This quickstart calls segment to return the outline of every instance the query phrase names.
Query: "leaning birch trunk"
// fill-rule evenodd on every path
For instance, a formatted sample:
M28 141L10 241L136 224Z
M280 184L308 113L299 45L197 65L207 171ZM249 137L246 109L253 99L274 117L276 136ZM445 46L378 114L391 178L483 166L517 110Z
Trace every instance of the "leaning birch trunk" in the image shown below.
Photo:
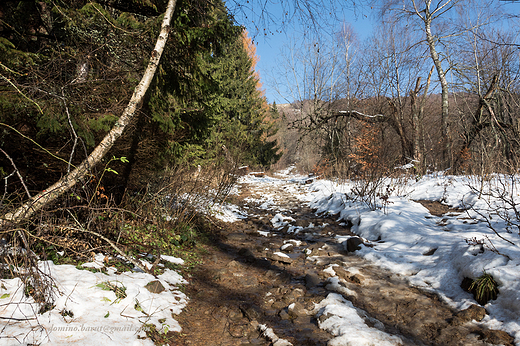
M140 82L135 89L133 94L126 108L121 116L110 131L86 159L76 168L47 189L32 198L17 209L0 217L0 229L10 223L15 223L30 217L36 212L52 202L67 191L88 174L92 167L99 163L111 148L135 115L137 108L141 102L154 76L167 40L169 33L171 20L176 4L176 0L169 0L162 24L160 33L147 68Z

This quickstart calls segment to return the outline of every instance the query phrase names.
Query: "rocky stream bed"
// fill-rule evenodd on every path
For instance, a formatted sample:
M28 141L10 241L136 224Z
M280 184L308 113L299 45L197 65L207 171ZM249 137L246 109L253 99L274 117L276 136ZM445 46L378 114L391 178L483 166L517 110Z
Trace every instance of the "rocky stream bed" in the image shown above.
M478 323L486 314L485 309L476 304L462 311L455 311L434 294L411 287L404 278L375 266L354 254L358 246L371 246L355 236L340 244L335 239L336 235L354 236L346 225L332 215L318 216L286 189L291 182L266 185L241 184L239 196L233 196L233 202L248 212L248 217L232 223L220 222L213 246L208 246L203 263L187 278L186 293L190 299L189 304L177 318L183 331L172 338L174 345L376 345L513 345L513 338L505 332L487 329ZM277 197L269 209L262 206L262 196L268 193ZM328 307L333 305L344 306L345 316Z

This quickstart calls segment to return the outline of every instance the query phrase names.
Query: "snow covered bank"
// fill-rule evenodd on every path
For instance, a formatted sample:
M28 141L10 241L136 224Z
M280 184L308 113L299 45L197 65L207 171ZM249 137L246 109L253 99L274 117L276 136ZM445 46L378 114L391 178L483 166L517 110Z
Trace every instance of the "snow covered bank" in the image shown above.
M436 292L455 308L463 309L475 303L473 296L460 288L462 280L466 277L474 279L485 273L491 274L499 284L498 299L489 301L485 307L489 313L483 321L490 328L505 330L515 337L516 343L520 343L520 254L518 230L511 223L496 216L498 208L505 202L484 192L479 199L479 192L471 188L478 181L474 178L437 175L430 175L416 181L410 181L404 186L399 186L399 196L390 195L384 209L370 210L365 203L348 198L356 184L348 182L339 184L321 179L307 186L307 193L298 197L322 213L339 214L340 218L352 224L352 231L372 243L373 247L365 247L357 253L379 265L405 276L413 285ZM431 215L417 200L440 201L454 207L472 207L467 212L449 213L439 217ZM495 189L503 186L509 177L496 177L490 182ZM508 182L506 186L512 189L511 196L520 202L515 182ZM497 236L488 225L492 226L505 240ZM338 242L346 241L344 237L337 237Z
M128 272L118 273L115 267L106 268L106 273L78 269L71 265L55 265L50 261L40 263L41 270L54 280L55 298L53 309L42 314L38 314L37 305L31 297L26 297L20 279L0 280L0 315L2 319L0 330L0 345L30 344L53 345L67 345L73 343L88 345L154 345L150 338L144 339L146 325L154 325L157 331L164 332L182 330L174 317L186 306L188 298L178 289L179 285L187 283L177 272L167 269L156 279L152 275L140 272ZM96 261L83 266L99 268L103 266L103 255L96 255ZM182 260L168 256L164 259L181 265ZM150 285L154 285L156 290L149 290Z

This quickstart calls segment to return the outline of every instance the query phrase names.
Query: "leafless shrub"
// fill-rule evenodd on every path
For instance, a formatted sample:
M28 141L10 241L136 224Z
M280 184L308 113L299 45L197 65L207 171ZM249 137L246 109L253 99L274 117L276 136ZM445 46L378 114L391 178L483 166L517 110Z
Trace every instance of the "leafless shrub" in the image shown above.
M497 174L489 179L481 179L477 185L471 184L467 185L477 197L487 205L485 209L474 207L474 204L465 206L470 210L477 215L479 220L484 222L490 230L491 230L501 239L513 245L515 244L510 240L505 238L503 233L497 225L497 221L502 221L505 229L506 233L516 233L520 235L520 209L518 205L518 177L513 174Z
M27 298L27 302L11 302L14 304L34 304L36 308L33 310L43 313L52 308L56 291L54 282L44 264L40 262L39 256L31 250L34 238L28 230L23 228L14 228L1 233L0 246L0 278L6 279L19 278L21 282L25 297ZM9 320L9 316L5 316Z

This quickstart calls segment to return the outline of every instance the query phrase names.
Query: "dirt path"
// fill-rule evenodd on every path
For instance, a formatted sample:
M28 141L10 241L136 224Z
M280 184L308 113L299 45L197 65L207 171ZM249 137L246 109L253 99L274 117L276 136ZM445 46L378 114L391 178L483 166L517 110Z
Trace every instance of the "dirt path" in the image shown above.
M328 326L327 319L335 316L318 312L314 307L332 292L339 293L357 308L366 325L395 336L395 345L484 345L497 344L512 345L512 338L504 332L483 329L471 320L482 319L486 310L476 305L465 311L453 311L436 296L409 286L402 278L374 266L351 252L357 244L355 239L346 246L332 241L335 235L352 235L346 225L338 223L334 217L318 217L289 192L287 183L256 186L245 184L241 186L241 194L234 202L249 211L250 218L234 223L222 223L215 239L215 243L204 257L204 263L193 272L186 289L191 303L177 318L183 329L182 333L174 336L169 345L325 345L336 337L319 328ZM268 193L276 195L276 200L268 202L279 211L269 210L248 198L260 199ZM289 224L279 229L274 229L271 221L277 213L283 214Z

